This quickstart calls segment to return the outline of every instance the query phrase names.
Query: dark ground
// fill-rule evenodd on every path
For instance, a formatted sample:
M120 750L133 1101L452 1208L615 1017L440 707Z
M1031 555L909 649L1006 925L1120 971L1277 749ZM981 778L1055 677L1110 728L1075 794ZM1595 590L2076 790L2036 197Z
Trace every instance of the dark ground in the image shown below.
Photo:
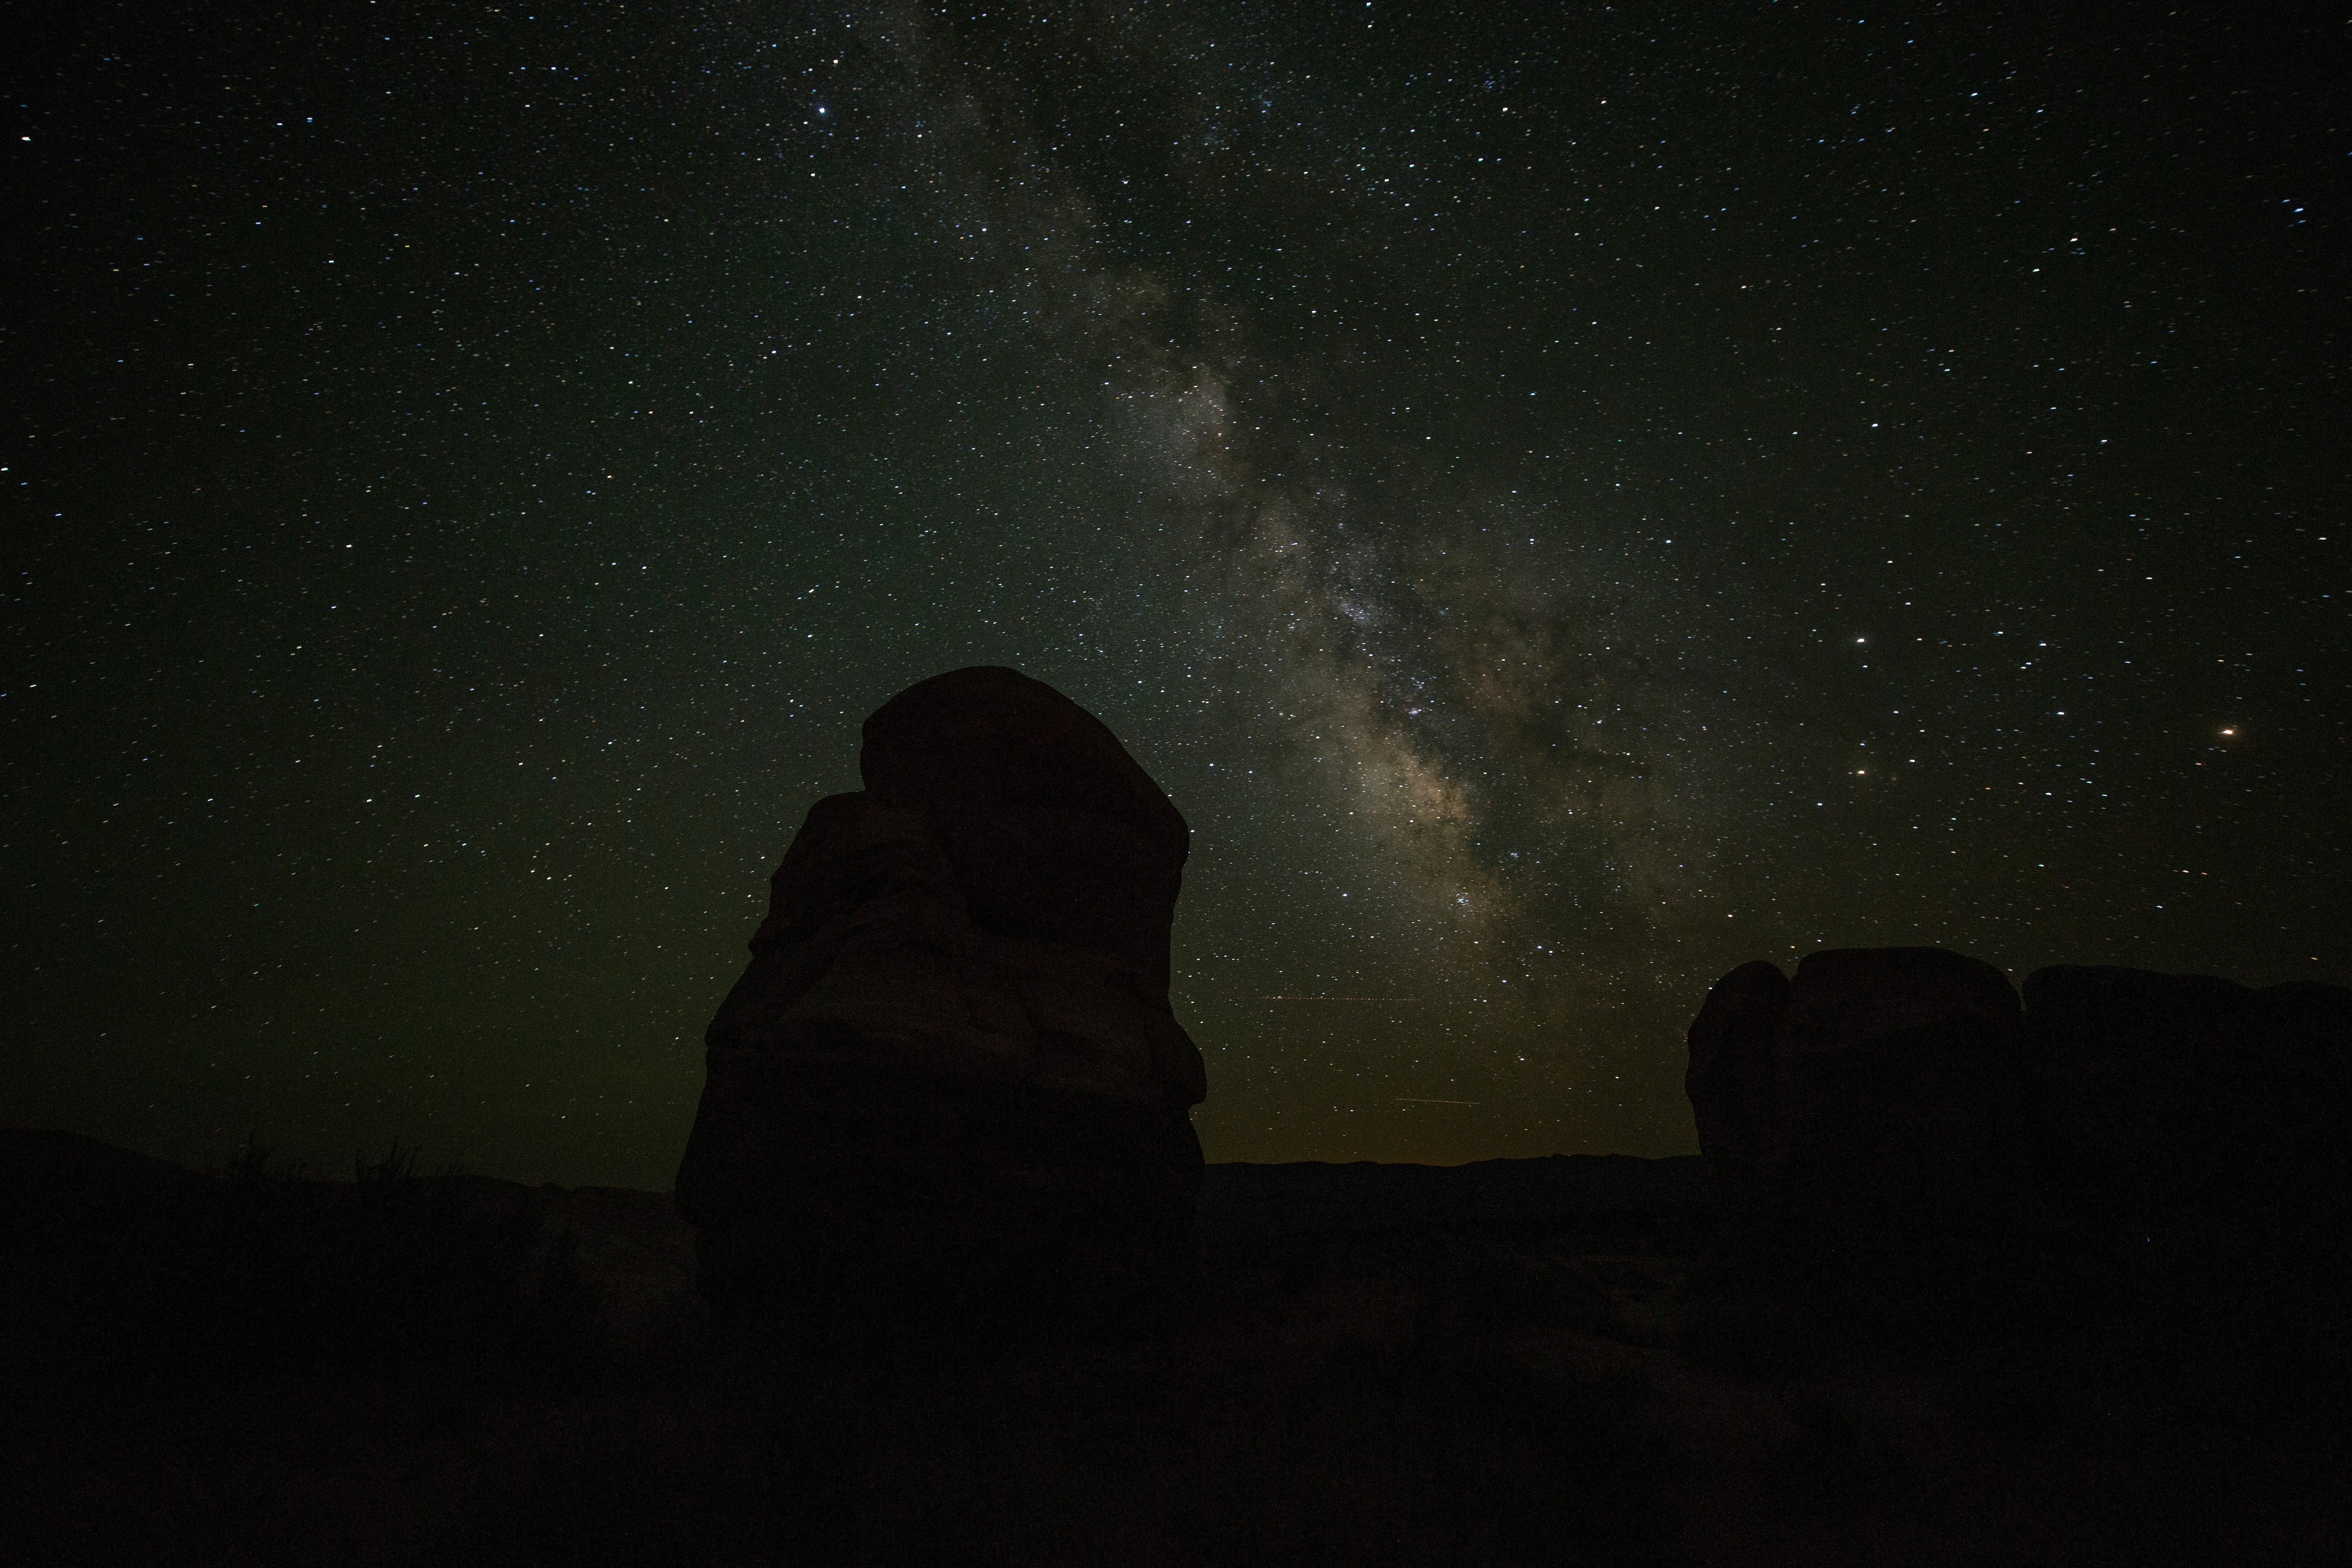
M691 1239L659 1194L413 1175L396 1153L345 1184L293 1179L258 1159L205 1179L68 1134L0 1134L7 1235L6 1510L18 1563L2314 1563L2343 1561L2352 1528L2338 1297L2309 1279L2246 1279L2187 1308L2140 1283L2057 1311L1967 1290L1915 1290L1893 1319L1857 1284L1769 1285L1717 1236L1691 1162L1555 1159L1457 1167L1216 1166L1203 1201L1204 1268L1197 1300L1152 1321L1090 1334L938 1334L823 1352L778 1329L716 1329L691 1290Z

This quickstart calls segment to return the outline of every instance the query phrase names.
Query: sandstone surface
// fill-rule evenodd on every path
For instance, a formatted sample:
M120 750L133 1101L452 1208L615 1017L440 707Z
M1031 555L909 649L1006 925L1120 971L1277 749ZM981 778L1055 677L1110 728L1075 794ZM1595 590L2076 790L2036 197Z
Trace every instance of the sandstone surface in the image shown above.
M866 790L816 802L772 879L771 910L751 941L752 961L709 1027L707 1085L678 1180L678 1205L696 1228L706 1289L721 1306L813 1316L869 1315L919 1299L943 1311L1090 1312L1151 1297L1185 1270L1202 1162L1188 1110L1206 1095L1204 1067L1168 1002L1169 939L1190 836L1181 816L1104 725L1051 688L1008 669L980 668L940 675L905 690L866 721L860 762Z

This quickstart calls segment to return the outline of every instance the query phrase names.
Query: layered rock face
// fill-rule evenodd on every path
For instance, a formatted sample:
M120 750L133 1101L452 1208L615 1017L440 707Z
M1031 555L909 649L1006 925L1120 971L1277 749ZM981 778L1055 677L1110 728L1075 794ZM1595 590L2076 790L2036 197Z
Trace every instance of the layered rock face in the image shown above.
M939 676L899 693L864 725L861 791L817 802L772 879L770 913L751 941L752 961L708 1029L708 1079L677 1184L678 1205L696 1228L705 1288L720 1306L817 1316L887 1314L919 1300L927 1312L1090 1313L1120 1309L1171 1288L1188 1266L1202 1158L1188 1110L1206 1095L1203 1063L1168 1003L1169 939L1190 833L1181 816L1104 725L1052 689L1009 669L977 668Z
M2145 1247L2193 1228L2278 1239L2341 1225L2352 1178L2340 1130L2352 1107L2352 991L2305 983L2254 991L2215 978L2076 967L2044 969L2029 977L2021 998L1991 965L1934 948L1815 952L1788 980L1769 963L1748 963L1717 982L1690 1029L1687 1086L1717 1204L1777 1242L1867 1251L2064 1231L2110 1241L2126 1232Z

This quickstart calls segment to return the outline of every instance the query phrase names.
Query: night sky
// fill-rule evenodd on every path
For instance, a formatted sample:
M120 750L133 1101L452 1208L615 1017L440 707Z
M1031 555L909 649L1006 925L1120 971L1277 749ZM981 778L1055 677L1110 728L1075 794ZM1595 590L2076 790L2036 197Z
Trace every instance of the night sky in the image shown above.
M201 1163L260 1139L332 1170L401 1136L437 1163L525 1179L667 1186L701 1086L700 1031L743 963L771 870L815 798L856 785L857 723L907 683L970 663L1016 666L1100 715L1192 821L1174 996L1210 1067L1198 1127L1212 1161L1689 1152L1681 1030L1719 973L1826 946L1938 942L2024 973L2051 962L2350 981L2347 427L2352 106L2345 23L2045 5L1165 5L320 4L283 9L86 3L19 27L7 63L5 665L0 714L6 969L0 1121L65 1126Z

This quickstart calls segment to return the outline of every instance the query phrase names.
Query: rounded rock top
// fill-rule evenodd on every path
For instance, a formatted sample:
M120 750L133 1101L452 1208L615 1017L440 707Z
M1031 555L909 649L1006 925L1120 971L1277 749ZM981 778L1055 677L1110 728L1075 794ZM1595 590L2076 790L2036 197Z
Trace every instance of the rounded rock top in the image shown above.
M971 667L940 674L905 689L867 719L863 726L860 769L867 792L883 805L922 810L932 817L1013 811L1076 812L1111 819L1137 832L1181 867L1189 851L1189 827L1172 803L1102 721L1053 688L1009 668Z

